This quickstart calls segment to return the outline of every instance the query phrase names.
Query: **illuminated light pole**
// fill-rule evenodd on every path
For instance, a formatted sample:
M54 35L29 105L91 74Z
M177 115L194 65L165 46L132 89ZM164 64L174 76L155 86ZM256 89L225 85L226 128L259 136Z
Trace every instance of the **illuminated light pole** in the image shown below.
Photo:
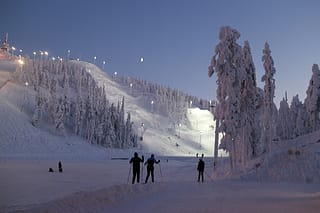
M133 86L132 82L131 84L130 82L130 92L132 95Z
M141 142L143 139L144 127L144 123L141 123L141 128L140 126L141 133L140 138Z
M43 57L44 53L45 52L40 51L40 56L41 54L40 61L42 62Z
M22 72L23 64L24 66L24 61L20 58L18 61L18 62L20 66L20 72Z
M96 61L97 57L95 55L94 57L94 64L96 64Z
M70 55L71 51L69 48L67 51L67 61L71 60L70 59Z
M178 135L179 139L181 137L180 133L181 125L182 127L181 123L178 124L179 130L179 137Z
M102 63L103 65L102 69L104 70L104 69L106 62L107 61L103 61Z
M114 72L114 78L116 81L117 75L119 73L115 72Z
M152 99L151 104L151 111L153 114L153 109L154 101Z
M34 51L33 54L34 58L33 58L35 62L35 58L37 53Z
M52 57L52 61L55 61L55 57Z
M27 102L27 107L29 104L29 99L27 99L27 88L29 84L26 80L25 85L26 89L24 91L24 96L23 94L24 102ZM23 106L26 104L22 104L21 107L21 112L23 108Z
M49 54L46 50L44 53L46 59L48 59L48 56Z
M12 51L12 57L14 55L14 51L17 49L13 46L11 47Z
M141 64L142 63L144 62L144 58L142 56L140 59Z

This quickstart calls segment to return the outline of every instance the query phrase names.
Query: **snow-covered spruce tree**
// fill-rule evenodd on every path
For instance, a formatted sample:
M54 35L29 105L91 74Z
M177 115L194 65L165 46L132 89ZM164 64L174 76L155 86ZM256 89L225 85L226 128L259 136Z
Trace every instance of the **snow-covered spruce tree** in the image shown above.
M266 41L263 51L262 61L265 72L265 73L262 78L262 82L265 82L264 89L264 127L263 132L264 130L264 136L263 141L265 145L266 152L271 152L272 140L273 134L274 136L273 128L274 112L273 114L274 108L274 102L273 102L275 90L275 82L274 75L276 71L274 67L274 62L271 56L271 51L269 47L269 45Z
M259 140L257 131L259 131L256 115L256 77L255 68L252 57L251 52L250 46L248 41L245 41L243 49L243 58L245 74L244 72L241 78L240 95L240 102L241 122L242 134L244 153L243 153L245 162L249 157L249 159L257 155L258 143Z
M97 127L98 125L97 132L97 142L99 145L106 146L106 138L104 130L105 128L107 117L107 111L108 103L106 97L105 90L104 86L103 89L102 87L99 94L98 107L98 120Z
M305 104L308 115L309 121L309 128L311 131L315 131L319 129L319 122L320 102L320 72L319 68L317 64L313 64L312 69L312 77L311 77L307 91L307 96L305 100Z
M132 147L136 147L137 145L137 137L133 130L133 122L131 120L131 115L132 114L128 113L127 118L125 132L125 141L126 147L124 148Z
M113 103L110 108L110 117L111 121L112 129L113 130L110 135L112 138L112 147L116 148L120 148L119 134L119 129L120 125L118 117L119 117L117 112L118 112L116 107L115 107Z
M287 98L283 98L283 99L280 103L279 111L278 115L276 132L279 137L283 140L290 139L292 136L294 127L290 110Z
M38 126L39 121L41 118L41 111L43 104L43 100L40 93L40 89L38 89L36 93L35 100L36 98L36 104L34 113L32 117L32 121L31 122L33 126Z
M293 135L292 135L294 138L307 133L307 115L305 107L299 99L298 95L297 95L292 98L292 99L290 107L290 112L291 120L293 124Z
M74 119L75 119L74 124L74 133L77 135L82 135L81 129L83 129L83 125L82 124L84 120L84 113L85 115L84 108L84 103L81 95L79 94L78 93L76 100L75 106Z
M64 101L64 99L60 98L58 100L58 105L56 107L54 114L54 124L56 129L60 132L64 134L65 132L65 115L66 111Z
M236 42L240 35L238 31L227 26L228 27L221 27L219 35L220 42L215 48L215 55L212 57L211 64L208 69L209 78L215 71L218 77L217 82L218 85L217 90L217 103L215 115L220 121L220 125L219 130L223 135L221 142L221 146L225 148L229 153L230 160L232 169L238 168L238 164L242 165L244 160L244 146L242 138L241 129L240 98L240 82L245 72L243 64L242 49Z
M55 114L57 110L56 110L58 107L57 87L57 82L55 78L52 78L50 81L49 94L50 94L48 102L48 113L49 121L50 123L54 123L55 119Z
M124 98L123 96L121 103L118 103L118 105L120 108L118 109L119 117L119 136L120 148L125 148L126 144L125 137L125 127L124 104ZM121 108L120 106L121 104Z

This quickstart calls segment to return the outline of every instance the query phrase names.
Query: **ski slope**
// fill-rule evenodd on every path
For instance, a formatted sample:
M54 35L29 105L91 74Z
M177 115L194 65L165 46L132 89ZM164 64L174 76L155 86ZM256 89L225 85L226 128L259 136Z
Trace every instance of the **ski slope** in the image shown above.
M1 149L0 151L2 156L9 156L25 155L30 156L31 153L38 157L51 158L64 158L80 158L85 152L89 156L95 156L99 159L107 153L114 152L114 150L107 150L104 148L89 146L84 139L78 137L73 135L66 135L62 136L56 133L52 127L43 120L39 129L31 125L30 121L33 115L35 94L34 90L25 85L21 85L13 80L9 81L14 74L12 67L10 70L0 72L0 81L1 85L0 96L0 112L1 118L0 128L0 133L2 140L0 145ZM181 122L181 127L175 126L169 123L169 119L159 114L152 113L142 94L132 97L129 93L129 87L120 86L115 82L109 76L94 65L84 62L72 62L84 65L101 87L105 86L108 98L111 102L118 103L125 96L125 111L130 112L138 134L141 133L141 123L144 123L143 136L143 141L140 141L137 150L141 152L154 153L159 155L188 156L193 156L197 153L203 153L206 155L212 155L213 151L214 129L210 129L213 125L213 116L206 110L200 110L196 108L190 109L186 117L187 119ZM0 67L8 68L7 63L1 62ZM15 64L18 71L19 65Z
M190 109L187 115L187 120L181 123L181 127L175 126L169 122L169 119L161 115L151 111L150 103L144 99L143 94L135 93L134 98L130 93L130 89L129 85L126 87L119 85L115 82L104 72L94 65L84 62L73 62L80 64L86 68L91 74L101 87L104 86L106 90L107 96L110 101L116 103L122 100L122 97L125 97L125 108L126 112L130 112L133 120L136 124L137 132L141 132L141 123L145 124L143 128L145 131L143 135L144 140L140 144L144 151L151 152L161 155L194 155L199 152L208 155L213 155L214 129L209 130L209 126L213 126L213 116L209 111L196 108ZM201 138L201 145L200 142L200 134Z

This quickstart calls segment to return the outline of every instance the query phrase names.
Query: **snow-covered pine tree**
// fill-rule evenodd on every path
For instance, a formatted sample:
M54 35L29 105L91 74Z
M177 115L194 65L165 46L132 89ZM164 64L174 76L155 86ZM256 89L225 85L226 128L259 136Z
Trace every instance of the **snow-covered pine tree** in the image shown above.
M263 51L262 61L265 72L265 73L262 78L262 82L265 82L264 89L264 139L263 139L265 146L265 148L267 152L271 152L272 146L272 138L274 133L273 130L273 126L272 122L274 118L273 117L274 102L273 102L275 90L275 82L274 75L276 71L274 67L274 62L271 56L271 51L269 47L269 45L266 41Z
M63 103L64 115L65 119L64 120L64 124L73 123L74 119L73 121L72 116L70 116L71 111L71 107L72 105L70 101L72 100L69 97L69 81L68 70L64 70L66 71L63 74L63 98L62 96ZM67 69L69 68L68 66Z
M64 134L65 132L65 108L64 99L60 97L58 100L58 104L56 106L54 114L54 123L55 127L60 133Z
M293 128L294 130L293 121L290 119L292 118L287 99L287 97L285 97L280 103L280 105L277 122L277 126L276 131L277 129L277 135L281 138L279 139L285 140L291 138L293 134Z
M294 127L293 128L293 135L292 135L294 138L307 133L307 114L305 108L302 103L299 99L298 95L297 95L292 98L292 99L290 107L290 114L292 123Z
M240 108L242 120L241 121L242 134L244 153L243 153L245 161L251 158L257 154L258 139L257 137L256 106L256 77L255 68L252 57L251 52L250 46L248 41L245 41L243 49L243 58L245 73L241 79L240 98L241 103Z
M312 77L311 77L307 91L307 96L305 100L305 104L308 115L309 121L309 128L311 131L315 131L319 129L319 122L320 102L320 72L319 68L317 64L313 64L312 69Z
M241 144L243 141L241 137L241 126L240 103L240 77L243 76L244 70L242 52L242 48L236 42L240 35L238 31L227 26L228 27L221 27L219 35L220 42L215 48L215 54L212 58L208 71L209 77L216 71L218 77L217 82L218 85L217 90L217 101L218 101L215 114L221 123L219 130L223 135L221 142L222 146L228 151L231 162L231 168L234 169L238 167L238 164L243 164L244 156L243 148L244 144Z
M135 147L135 143L134 138L135 138L133 130L133 122L131 122L131 115L132 114L128 113L127 118L125 129L125 148L131 147Z
M36 93L35 100L36 98L36 104L34 113L32 119L31 124L34 126L38 126L38 124L41 118L41 109L43 105L43 101L40 93L40 88L39 88Z
M83 128L82 121L83 123L84 117L84 113L85 115L84 109L84 105L82 97L80 94L78 94L76 99L75 108L75 113L74 120L75 118L74 127L74 131L76 135L81 135L81 131Z
M119 112L119 116L120 128L119 130L120 134L121 148L126 148L126 141L125 136L126 132L124 131L126 131L125 120L124 103L124 95L121 102L121 108Z

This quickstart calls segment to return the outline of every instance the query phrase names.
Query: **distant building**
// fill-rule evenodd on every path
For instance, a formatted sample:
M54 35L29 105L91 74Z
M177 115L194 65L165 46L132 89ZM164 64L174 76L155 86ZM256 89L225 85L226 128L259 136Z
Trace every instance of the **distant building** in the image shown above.
M8 33L6 33L5 36L4 42L2 44L0 50L0 60L6 60L10 59L9 49L8 38Z

